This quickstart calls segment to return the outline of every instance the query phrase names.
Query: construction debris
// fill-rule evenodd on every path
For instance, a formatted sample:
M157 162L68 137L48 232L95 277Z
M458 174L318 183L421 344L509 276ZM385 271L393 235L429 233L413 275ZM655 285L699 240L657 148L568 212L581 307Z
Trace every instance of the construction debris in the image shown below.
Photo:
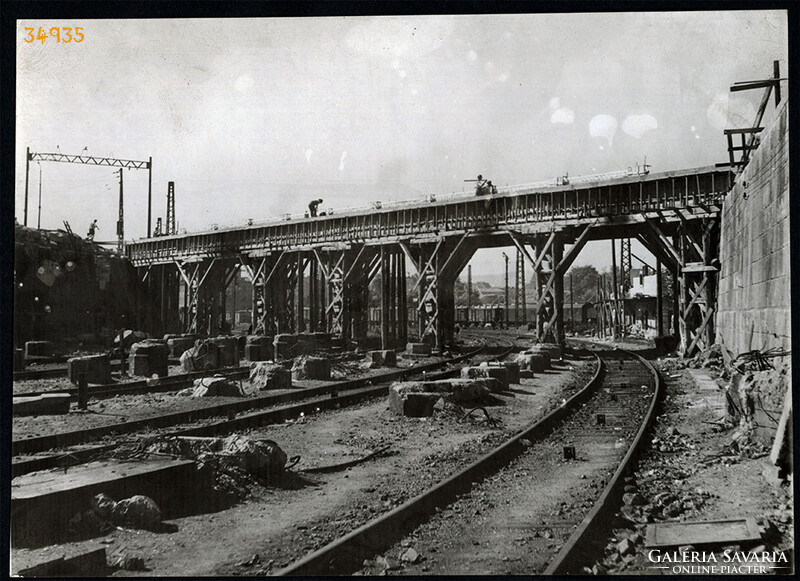
M226 474L230 477L232 468L238 468L255 477L260 481L266 483L279 482L288 458L286 454L273 440L257 440L235 434L224 438L190 437L173 436L157 439L146 448L148 452L162 455L166 454L199 461L203 463L213 462L218 476ZM234 471L233 476L238 476Z
M91 508L96 516L116 526L153 530L161 523L162 517L160 509L152 499L143 495L138 495L116 502L106 495L101 493L95 496L91 502Z
M224 377L219 375L208 378L199 378L194 381L193 387L188 388L181 390L176 394L180 396L203 397L244 397L245 395L241 387Z
M259 361L251 363L250 368L250 374L249 378L252 386L259 390L278 389L287 389L292 387L292 373L281 365L270 362Z

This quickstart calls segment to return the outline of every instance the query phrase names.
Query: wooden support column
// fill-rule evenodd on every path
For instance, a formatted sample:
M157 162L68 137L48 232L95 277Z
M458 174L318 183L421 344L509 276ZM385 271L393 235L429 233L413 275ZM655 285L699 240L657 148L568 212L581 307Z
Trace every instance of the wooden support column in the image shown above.
M657 286L656 307L657 314L656 315L656 334L660 337L664 335L663 316L663 292L662 269L661 261L657 258L656 261L656 282Z
M564 274L566 270L562 265L564 245L563 236L557 236L553 244L553 264L555 265L553 275L555 279L553 287L553 303L554 311L552 316L553 326L553 335L556 343L564 347L565 345L564 312L563 306L564 298Z
M389 341L389 270L387 262L387 254L385 246L381 246L380 251L381 269L381 326L380 333L382 349L388 349Z

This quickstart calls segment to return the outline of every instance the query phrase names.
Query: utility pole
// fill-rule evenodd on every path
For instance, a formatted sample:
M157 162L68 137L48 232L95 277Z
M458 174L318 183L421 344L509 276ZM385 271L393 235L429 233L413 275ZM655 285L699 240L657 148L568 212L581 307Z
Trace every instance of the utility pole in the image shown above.
M153 233L151 227L152 205L152 157L149 157L149 161L147 165L148 169L148 206L147 229L147 238L151 237Z
M122 254L124 246L124 217L123 194L123 174L124 168L121 167L119 171L119 217L117 222L118 252Z
M29 146L26 149L26 165L25 188L24 216L24 225L27 226L28 206L28 199L29 177L29 168L31 156Z
M509 307L509 258L507 254L503 251L503 255L505 262L505 302L504 317L506 326L508 326L509 320L509 313L508 315Z
M37 230L41 228L41 210L42 188L42 170L41 163L39 163L39 181L38 204Z

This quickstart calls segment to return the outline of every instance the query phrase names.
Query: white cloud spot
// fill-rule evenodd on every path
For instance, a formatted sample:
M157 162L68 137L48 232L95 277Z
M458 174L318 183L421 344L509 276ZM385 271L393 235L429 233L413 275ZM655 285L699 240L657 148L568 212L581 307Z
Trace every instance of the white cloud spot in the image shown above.
M234 84L235 90L239 92L244 93L251 87L253 86L254 82L252 78L247 75L242 75L237 78Z
M696 128L693 124L690 128L690 131L695 132L696 130Z
M606 114L599 114L592 118L589 124L589 129L591 137L605 137L608 141L608 146L612 145L614 135L618 126L618 122L614 116Z
M549 107L552 109L558 109L560 105L560 101L559 97L553 97L549 102Z
M305 152L305 158L309 164L313 155L313 150L311 149L307 149Z
M347 152L346 150L342 152L339 165L339 171L344 171L345 168L344 163L345 159L347 156Z
M569 124L573 123L575 115L573 111L568 108L562 107L553 112L551 116L551 122L555 124L557 123L562 124Z
M476 61L478 57L477 53L473 50L469 50L467 53L467 58L469 62L473 63Z
M487 61L484 66L486 72L492 72L494 69L495 68L493 62L491 61Z
M637 139L641 138L647 132L658 128L658 124L656 119L650 115L646 114L641 114L639 115L629 115L622 121L622 130L627 134Z
M400 77L401 78L405 78L407 74L408 73L404 70L400 70L398 73L398 74Z
M497 80L502 83L502 82L506 82L509 78L509 74L507 73L501 73L498 77L498 79Z

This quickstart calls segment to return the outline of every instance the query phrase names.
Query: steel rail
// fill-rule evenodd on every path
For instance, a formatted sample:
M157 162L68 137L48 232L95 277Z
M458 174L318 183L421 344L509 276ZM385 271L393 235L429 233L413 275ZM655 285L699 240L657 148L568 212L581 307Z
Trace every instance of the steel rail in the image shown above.
M235 402L216 405L198 409L159 415L103 426L16 440L11 443L11 456L40 453L49 450L80 444L107 436L134 432L145 427L166 427L216 416L222 416L270 406L287 401L326 396L328 401L334 400L340 404L351 400L350 395L339 395L335 399L330 396L335 392L357 390L369 384L389 382L402 378L414 376L444 366L453 365L479 354L485 347L485 343L476 349L450 359L392 371L378 375L349 380L334 382L318 387L272 395L266 395ZM285 410L269 410L191 430L193 435L201 435L197 430L208 430L204 434L220 430L227 426L236 428L264 421L274 412L277 416L290 413ZM370 397L389 387L373 387L367 388L361 398ZM308 408L298 407L297 412L311 410L320 405L315 399L315 403L303 403ZM33 459L38 461L40 466L42 459ZM454 373L454 369L444 373Z
M346 574L358 569L364 560L390 546L401 535L428 519L436 508L451 503L458 495L469 491L472 485L525 451L527 447L522 441L541 438L551 432L560 421L589 397L601 382L604 366L600 357L595 354L597 368L593 377L581 390L569 398L564 404L457 473L392 510L331 543L311 553L275 574L281 576Z
M659 374L651 364L637 354L626 350L620 350L639 360L653 377L655 389L644 419L626 454L600 497L544 572L545 575L567 575L584 574L582 567L589 564L598 554L594 547L597 540L605 538L602 534L607 531L617 509L621 506L624 489L624 476L632 471L645 440L645 436L654 421L656 406L662 395L663 382Z
M249 373L249 365L247 366L225 367L209 370L191 372L158 378L154 384L152 378L116 383L88 386L88 397L112 397L118 395L127 395L139 393L154 393L179 389L189 385L195 379L207 376L209 373L236 377L245 375ZM49 390L13 394L13 397L31 397L40 395L68 393L73 400L77 398L78 388L54 388Z

